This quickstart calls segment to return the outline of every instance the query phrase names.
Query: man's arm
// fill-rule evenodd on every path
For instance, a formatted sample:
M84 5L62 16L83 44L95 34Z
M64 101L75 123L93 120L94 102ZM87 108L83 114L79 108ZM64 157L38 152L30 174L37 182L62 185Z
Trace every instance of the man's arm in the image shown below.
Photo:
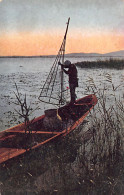
M69 68L69 65L65 65L60 63L60 62L59 60L58 65L60 65L64 68Z
M67 74L69 74L69 71L65 70L62 66L62 70Z
M58 65L61 65L63 71L67 74L69 74L69 70L65 70L64 68L69 68L69 66L61 64L59 60Z

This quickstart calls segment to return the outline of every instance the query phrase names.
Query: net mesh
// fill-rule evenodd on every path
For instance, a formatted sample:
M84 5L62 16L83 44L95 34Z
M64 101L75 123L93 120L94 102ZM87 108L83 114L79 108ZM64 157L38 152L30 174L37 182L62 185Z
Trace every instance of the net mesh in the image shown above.
M70 18L69 17L67 24L65 35L59 51L57 56L56 57L54 62L49 73L45 82L41 89L41 92L39 96L39 100L46 103L57 105L61 105L65 104L67 99L66 95L68 94L67 92L68 88L66 88L67 82L66 84L65 77L63 74L63 71L60 65L58 65L58 62L61 61L61 63L64 63L65 46L66 42L66 37L68 29L69 22Z

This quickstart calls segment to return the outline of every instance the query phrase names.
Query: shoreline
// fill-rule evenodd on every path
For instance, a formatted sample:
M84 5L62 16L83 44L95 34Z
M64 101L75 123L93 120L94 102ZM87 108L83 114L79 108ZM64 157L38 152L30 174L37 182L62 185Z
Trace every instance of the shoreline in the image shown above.
M88 54L84 55L73 55L65 54L65 57L70 58L96 58L94 57L99 58L97 57L102 58L123 58L124 60L124 56L122 55L114 56L116 55L111 56L113 55L86 55ZM55 55L41 55L37 56L0 56L0 58L54 58L57 56Z

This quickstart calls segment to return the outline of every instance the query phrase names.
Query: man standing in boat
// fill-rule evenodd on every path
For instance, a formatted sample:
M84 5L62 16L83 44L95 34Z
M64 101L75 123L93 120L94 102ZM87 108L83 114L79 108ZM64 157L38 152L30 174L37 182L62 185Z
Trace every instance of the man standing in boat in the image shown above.
M77 73L77 69L75 65L76 64L70 64L72 63L68 60L67 60L63 63L65 64L61 64L59 61L58 64L62 66L62 70L67 74L69 75L69 86L70 88L71 102L69 103L73 104L75 103L76 97L75 90L77 86L78 88L78 82ZM65 70L65 68L68 68L68 70Z

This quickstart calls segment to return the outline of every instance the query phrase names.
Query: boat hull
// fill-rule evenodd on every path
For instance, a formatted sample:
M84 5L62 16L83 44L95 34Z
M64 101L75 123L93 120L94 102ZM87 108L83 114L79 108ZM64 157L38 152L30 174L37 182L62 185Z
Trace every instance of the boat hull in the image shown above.
M44 122L46 118L45 114L41 116L36 118L32 121L32 128L30 132L25 132L25 124L23 123L0 132L0 164L9 161L9 160L17 157L29 152L29 151L34 150L41 147L41 146L57 139L57 138L61 138L64 137L71 132L80 125L88 114L94 107L97 103L97 99L95 95L92 94L77 100L75 104L73 105L67 105L62 107L57 110L56 111L57 115L52 119L53 123L57 124L57 120L59 125L54 127L50 126L52 128L45 127Z

